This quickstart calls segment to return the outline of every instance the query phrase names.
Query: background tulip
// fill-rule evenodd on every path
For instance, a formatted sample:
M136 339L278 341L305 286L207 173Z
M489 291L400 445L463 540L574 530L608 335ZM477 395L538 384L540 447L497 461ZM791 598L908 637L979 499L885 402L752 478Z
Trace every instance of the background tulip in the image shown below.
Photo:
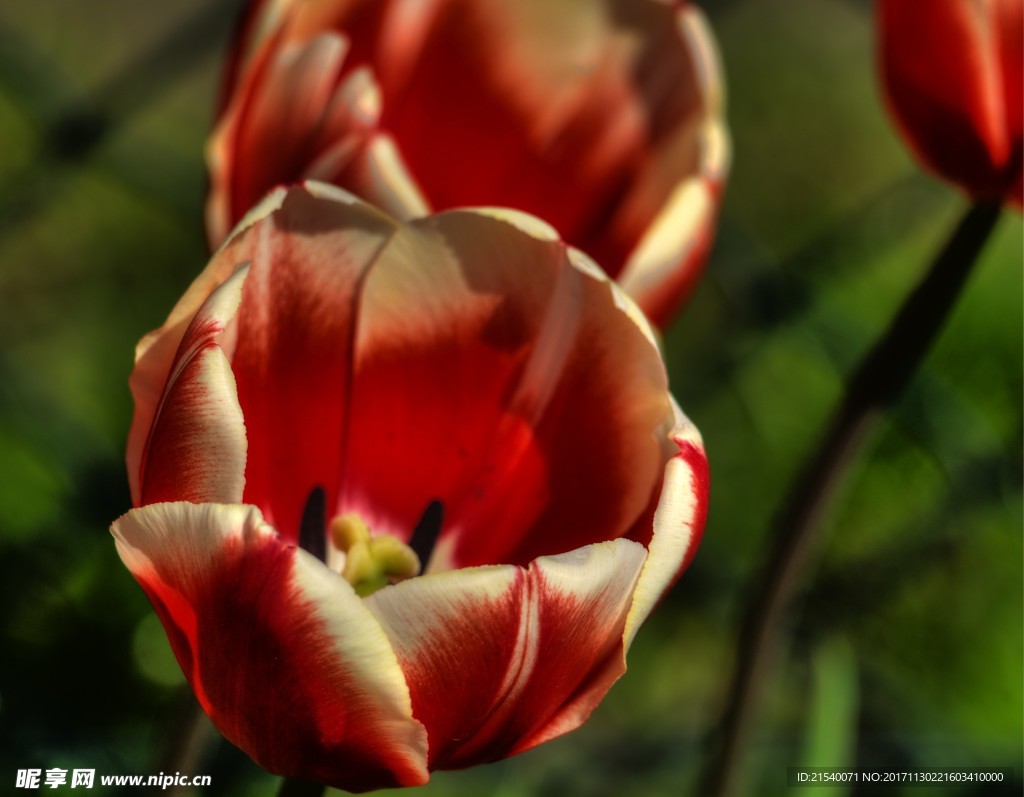
M1009 199L1020 205L1024 194L1024 41L1024 0L878 0L879 51L883 84L891 112L913 151L928 169L957 185L976 198Z
M137 407L127 453L135 508L112 526L120 555L152 600L197 698L221 731L269 770L354 790L424 783L430 770L463 767L520 752L579 726L625 669L625 652L637 628L692 557L703 530L708 472L699 435L668 395L665 372L647 322L603 273L535 218L508 211L453 211L402 224L335 188L310 184L270 195L220 250L159 329L140 342L132 385ZM352 567L357 547L377 578L387 585L373 592ZM433 552L418 539L426 523L439 533Z
M566 241L591 255L659 323L665 323L692 289L706 256L728 160L728 142L722 117L722 88L715 45L700 12L689 3L652 0L574 0L570 2L479 0L294 0L251 4L229 66L222 116L207 149L212 183L207 214L211 242L218 244L240 215L276 185L308 177L339 184L402 219L463 205L494 205L518 208L549 221Z

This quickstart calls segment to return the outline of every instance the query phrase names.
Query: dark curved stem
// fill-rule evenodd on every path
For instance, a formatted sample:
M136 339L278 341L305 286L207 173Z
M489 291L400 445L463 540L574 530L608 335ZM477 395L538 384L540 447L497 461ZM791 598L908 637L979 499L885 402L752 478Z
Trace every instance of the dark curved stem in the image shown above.
M862 361L848 383L845 394L777 516L771 537L773 548L768 565L750 599L741 628L736 667L718 737L721 742L710 758L702 794L726 797L734 792L739 764L773 654L779 642L781 622L800 584L822 515L851 458L881 409L892 403L905 387L943 326L970 271L999 217L998 203L977 203L969 209L921 282L902 305L887 330Z
M285 778L282 782L276 797L321 797L326 790L326 786L316 782L302 780L291 778Z

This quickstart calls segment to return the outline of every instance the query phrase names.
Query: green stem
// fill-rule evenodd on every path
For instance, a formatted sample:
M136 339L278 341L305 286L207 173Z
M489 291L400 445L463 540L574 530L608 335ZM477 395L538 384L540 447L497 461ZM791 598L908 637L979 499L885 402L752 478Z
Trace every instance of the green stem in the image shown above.
M327 787L320 783L292 778L285 778L281 783L277 797L321 797L325 792Z
M773 552L747 607L737 648L737 663L719 731L719 744L709 759L702 794L726 797L734 792L741 760L760 696L780 635L780 625L803 578L823 514L850 460L881 411L899 396L942 328L999 216L999 203L979 202L970 208L932 264L928 274L904 302L887 329L857 368L817 447L796 480L772 528Z

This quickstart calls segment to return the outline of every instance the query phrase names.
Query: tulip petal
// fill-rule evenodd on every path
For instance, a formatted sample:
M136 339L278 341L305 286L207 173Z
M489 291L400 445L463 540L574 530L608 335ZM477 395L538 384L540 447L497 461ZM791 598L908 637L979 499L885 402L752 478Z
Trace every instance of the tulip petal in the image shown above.
M482 2L475 0L342 0L320 3L282 1L262 4L246 21L227 74L237 100L225 110L209 153L213 182L208 219L214 241L231 218L273 182L251 163L268 159L255 145L265 138L281 172L276 181L302 176L331 180L405 220L434 209L474 206L513 206L549 221L568 242L593 256L614 278L630 267L642 307L663 324L693 289L709 247L714 215L728 163L728 140L723 121L723 83L714 43L701 12L689 3L624 0ZM362 69L372 70L381 100L372 147L359 124L315 121L314 148L274 133L276 127L289 126L291 100L280 88L287 78L301 91L300 79L320 87L313 75L270 66L295 47L309 47L328 31L344 36L352 48L336 80ZM684 253L668 263L664 256L665 227L679 212L662 210L692 180L703 181L711 207L701 220L687 225L698 237L683 242ZM243 163L251 186L225 185L230 162ZM265 117L243 110L258 104L267 110L267 132L244 132ZM223 130L229 120L238 139L226 140ZM319 76L332 74L322 58ZM634 253L643 238L644 253Z
M580 725L600 702L610 687L625 671L625 656L639 627L664 595L689 564L696 552L705 525L708 497L708 467L699 433L674 402L672 416L666 420L665 444L671 455L653 507L637 524L629 539L643 543L649 552L636 586L623 633L622 645L610 654L602 666L595 669L574 695L531 740L531 747L540 744Z
M392 238L367 280L361 310L344 498L339 511L360 511L374 528L407 539L426 506L436 499L446 507L441 548L448 558L440 567L501 563L526 564L537 557L617 537L645 510L664 459L654 434L667 410L666 379L659 355L645 333L617 304L622 300L607 281L575 266L562 244L524 232L522 220L514 224L484 214L458 210L415 222Z
M634 51L624 37L617 38L602 3L553 4L538 1L484 4L450 0L435 4L434 13L421 23L415 68L380 70L386 98L382 124L398 141L405 160L433 207L442 209L470 205L498 205L516 207L550 221L565 239L585 248L629 178L644 146L643 114L628 83ZM378 62L388 63L389 28L386 20ZM450 179L452 164L459 163L459 180ZM668 19L670 11L649 3ZM605 263L615 271L622 263Z
M309 163L315 159L325 117L332 109L331 101L348 49L348 42L338 35L324 34L305 44L287 44L278 51L260 91L254 93L250 102L240 112L235 130L235 168L231 176L230 194L238 212L254 204L270 186L294 182L303 176Z
M391 135L378 134L367 138L362 149L341 168L334 168L331 181L341 185L351 186L362 198L399 220L405 221L427 215L432 211L420 187L409 170Z
M1021 75L1023 71L1021 29L1024 5L1020 0L993 0L984 4L947 0L883 0L878 5L881 71L889 107L919 159L933 171L979 197L1003 197L1014 191L1024 167L1022 148Z
M622 1L551 4L542 0L497 5L450 0L436 5L419 32L417 69L404 69L397 80L382 67L387 106L381 126L392 131L433 208L488 204L513 206L549 220L566 240L591 255L615 278L626 266L630 253L683 181L705 179L714 200L727 169L728 146L722 118L723 83L713 40L701 13L690 4ZM675 270L660 269L670 284L659 290L659 303L675 309L692 289L710 241L710 220ZM463 166L456 182L448 174L453 157ZM382 52L387 52L388 19L384 20Z
M131 387L137 403L126 454L134 504L143 503L140 479L144 449L171 369L190 321L205 300L241 266L252 263L243 291L243 302L232 337L241 342L229 353L248 435L244 500L263 506L268 518L291 540L297 539L298 524L309 490L327 480L333 495L343 440L343 387L349 377L349 339L360 276L392 233L395 222L338 188L310 182L302 189L275 191L249 213L174 309L165 324L140 342ZM339 442L336 448L315 445L318 435L332 434ZM202 500L223 500L238 497L221 492L201 496ZM314 453L294 468L288 456L302 456L307 449ZM278 279L302 296L270 288ZM295 356L292 351L305 351L316 365ZM274 331L284 329L300 330L296 337ZM287 469L274 465L273 461L290 463ZM221 383L231 375L220 372Z
M251 265L237 319L238 342L232 362L249 440L244 502L260 505L271 523L288 541L297 541L300 522L311 489L324 487L329 507L335 504L347 442L348 398L352 393L353 341L363 280L396 228L394 221L361 202L336 200L327 187L311 184L288 193L278 212L249 232Z
M621 286L640 306L654 323L663 326L673 317L679 306L695 287L701 273L712 240L716 207L715 199L702 179L693 178L678 186L660 213L651 224L628 259L619 280Z
M245 425L229 360L223 348L225 333L238 308L247 269L241 269L215 291L199 310L184 334L168 377L139 468L140 504L172 500L199 502L238 502L242 496L246 458Z
M366 599L368 608L378 618L397 654L412 694L413 714L426 726L430 740L430 768L458 768L499 758L534 747L549 724L596 671L603 671L610 657L621 665L622 634L633 591L646 556L643 547L631 541L619 540L585 547L562 555L537 559L526 569L507 566L478 568L424 576L386 588ZM588 712L577 712L575 723L561 722L560 734L585 721Z
M270 193L239 222L232 237L217 251L207 268L196 278L160 328L146 335L136 347L136 363L128 383L136 405L127 443L126 461L133 504L137 506L141 503L141 468L143 455L167 379L182 340L193 318L210 295L248 261L246 230L279 207L286 193L282 189Z
M211 174L211 190L207 205L207 224L211 245L217 245L225 238L230 222L259 200L269 189L307 179L337 179L351 162L362 156L380 119L381 93L369 67L352 68L353 54L349 37L326 31L300 40L287 37L287 27L268 35L246 71L239 74L239 82L214 131L207 146L207 159ZM304 16L298 8L288 19Z
M317 132L315 144L310 147L313 154L303 169L303 178L332 182L331 177L342 172L365 146L370 135L379 120L382 99L379 88L369 68L361 67L348 74L336 87L323 116L323 121Z
M131 511L112 526L120 556L149 596L167 631L175 653L200 702L221 732L271 772L317 779L352 791L391 785L418 785L426 782L426 737L423 727L412 718L409 691L385 633L347 582L302 550L285 543L254 506L176 503L158 504Z
M995 35L998 39L998 56L1000 72L1002 79L1003 105L1006 125L1010 146L1004 172L1009 178L1010 186L1007 196L1020 209L1024 204L1024 37L1021 33L1024 28L1024 2L1020 0L1004 0L997 5L994 15Z
M600 263L617 252L625 252L625 265L615 277L655 324L664 328L695 288L710 250L719 201L730 158L730 142L724 119L723 82L713 38L702 13L690 4L681 4L676 11L678 37L687 46L668 49L686 56L677 73L687 76L666 87L659 80L666 72L655 64L647 68L651 75L647 80L648 105L660 114L652 123L663 130L639 169L593 253ZM690 93L680 100L680 86L688 87Z
M709 468L702 440L698 431L673 400L673 424L666 438L675 450L674 455L667 463L650 531L638 538L650 551L635 593L624 636L627 650L638 629L664 594L675 582L694 558L704 530L709 500Z

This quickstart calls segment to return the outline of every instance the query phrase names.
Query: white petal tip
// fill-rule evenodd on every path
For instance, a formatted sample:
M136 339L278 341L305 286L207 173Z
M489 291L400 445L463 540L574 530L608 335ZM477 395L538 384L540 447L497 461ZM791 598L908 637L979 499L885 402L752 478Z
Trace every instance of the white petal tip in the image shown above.
M504 207L474 207L468 209L475 213L503 221L539 240L554 242L560 240L560 236L553 226L541 219L526 212Z

